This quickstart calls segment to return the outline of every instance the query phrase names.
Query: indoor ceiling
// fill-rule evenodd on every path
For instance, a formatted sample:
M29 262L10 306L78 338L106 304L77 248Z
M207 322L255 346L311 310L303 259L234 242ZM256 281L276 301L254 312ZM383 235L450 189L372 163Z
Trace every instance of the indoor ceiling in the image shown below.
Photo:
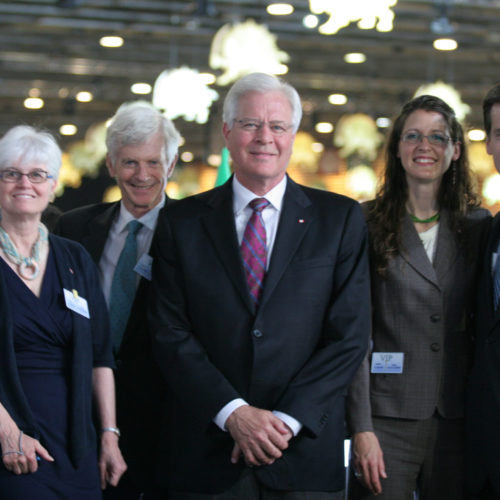
M82 138L89 126L109 118L123 101L139 98L130 91L131 84L139 81L153 84L160 71L183 65L205 72L212 71L208 64L211 39L223 24L251 19L266 25L276 37L279 48L290 55L289 71L285 78L298 89L307 110L301 128L312 132L316 121L335 121L344 113L363 112L376 117L394 115L421 84L442 80L455 86L472 110L467 119L469 126L481 126L480 102L488 89L500 79L500 0L400 0L395 8L394 31L387 33L358 29L354 24L329 37L303 26L302 19L309 12L307 0L291 0L295 10L290 16L275 17L266 13L267 0L18 0L0 2L0 133L19 123L38 124L57 132L61 124L71 122L78 126L78 134L69 139L60 138L63 145ZM193 151L196 158L203 159L220 149L220 115L225 88L214 85L221 97L213 104L209 123L201 125L176 118L175 123L186 139L185 149ZM431 43L438 35L439 27L451 26L459 47L455 52L436 52ZM41 110L26 110L22 102L36 86L46 103ZM103 48L98 44L102 35L121 35L126 41L120 49ZM363 64L350 65L344 62L344 53L365 52L367 59ZM347 105L334 107L327 99L332 92L345 93L349 99ZM76 102L74 96L81 90L92 91L95 100L88 103Z

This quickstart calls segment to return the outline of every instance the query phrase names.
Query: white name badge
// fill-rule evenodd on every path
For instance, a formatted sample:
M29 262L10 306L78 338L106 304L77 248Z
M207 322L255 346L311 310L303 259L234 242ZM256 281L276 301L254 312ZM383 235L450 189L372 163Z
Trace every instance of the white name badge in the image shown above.
M404 353L400 352L373 352L372 355L371 369L371 373L398 374L403 373Z
M145 253L141 257L134 268L135 272L149 281L151 281L152 277L152 264L153 260L151 256Z
M77 290L70 291L63 288L65 301L67 308L89 319L90 319L87 300L79 296Z

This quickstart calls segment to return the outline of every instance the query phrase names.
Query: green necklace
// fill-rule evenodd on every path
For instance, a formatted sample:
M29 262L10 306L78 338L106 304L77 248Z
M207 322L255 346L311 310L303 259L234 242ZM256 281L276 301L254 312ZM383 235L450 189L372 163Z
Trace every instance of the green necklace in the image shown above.
M440 217L440 213L438 211L437 213L430 217L426 219L421 219L416 216L413 214L409 213L410 216L413 222L418 223L429 223L433 222L438 221Z

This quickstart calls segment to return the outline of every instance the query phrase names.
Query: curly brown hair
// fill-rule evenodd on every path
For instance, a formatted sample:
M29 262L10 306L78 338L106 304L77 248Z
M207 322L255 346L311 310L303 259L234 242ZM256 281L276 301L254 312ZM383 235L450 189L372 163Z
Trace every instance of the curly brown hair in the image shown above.
M398 156L399 143L405 123L409 115L417 110L439 112L447 123L452 142L461 144L461 153L458 159L453 161L443 176L438 193L438 202L440 209L444 208L449 211L451 227L459 239L463 237L463 226L465 218L470 208L479 206L480 200L471 177L467 156L467 148L462 127L458 121L452 108L437 96L424 95L415 98L404 105L400 114L395 120L386 145L386 165L382 184L377 193L376 199L368 213L367 220L370 231L372 251L372 262L379 274L383 276L389 260L399 254L402 246L401 237L401 223L405 214L408 195L408 187L405 171Z

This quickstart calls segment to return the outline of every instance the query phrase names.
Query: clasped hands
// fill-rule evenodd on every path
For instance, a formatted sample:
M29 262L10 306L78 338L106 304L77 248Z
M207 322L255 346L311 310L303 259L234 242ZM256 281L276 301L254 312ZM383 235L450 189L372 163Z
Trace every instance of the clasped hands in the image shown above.
M291 429L280 419L270 411L257 408L249 405L238 407L226 420L226 427L235 442L231 456L232 463L237 463L242 454L247 465L251 466L269 465L282 456L284 450L288 448L289 441L293 436Z

